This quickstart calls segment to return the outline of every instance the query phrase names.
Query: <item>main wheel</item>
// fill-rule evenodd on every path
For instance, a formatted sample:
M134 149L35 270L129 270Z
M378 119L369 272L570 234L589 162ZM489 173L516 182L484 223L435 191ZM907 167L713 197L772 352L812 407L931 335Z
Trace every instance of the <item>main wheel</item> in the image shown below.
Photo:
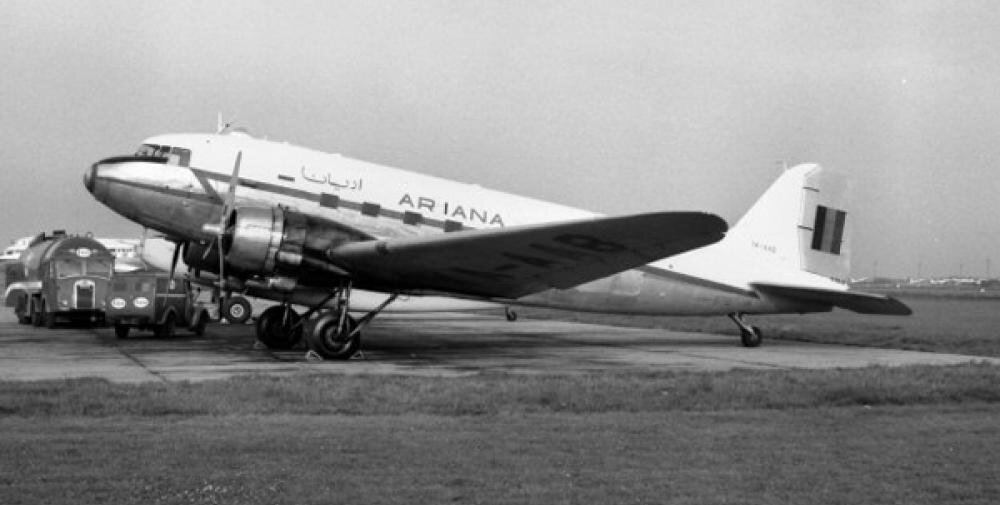
M303 332L303 327L301 323L301 316L290 307L275 305L262 312L257 321L256 326L257 339L270 349L290 349L302 340Z
M127 339L130 332L131 327L124 324L116 323L114 326L114 330L116 338L121 339Z
M172 311L166 317L163 323L154 328L154 336L158 338L171 338L175 337L176 327L175 315Z
M516 321L518 317L517 312L515 311L510 307L506 307L505 310L505 316L507 320L507 321L512 322Z
M252 307L248 300L241 296L233 296L226 299L223 303L221 309L221 316L233 324L243 324L252 316Z
M346 317L344 328L338 328L339 316L335 313L329 313L320 317L306 334L307 343L310 349L325 359L347 360L351 357L360 349L361 337L360 331L351 336L351 332L357 327L357 322L351 317Z
M741 341L743 346L750 348L757 347L761 345L763 335L759 327L755 326L751 326L751 331L741 330Z

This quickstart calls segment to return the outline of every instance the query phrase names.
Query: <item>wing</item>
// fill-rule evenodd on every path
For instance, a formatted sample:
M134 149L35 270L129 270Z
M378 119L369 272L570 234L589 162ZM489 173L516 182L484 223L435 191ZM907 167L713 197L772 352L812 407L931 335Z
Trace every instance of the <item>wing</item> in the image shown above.
M417 237L348 243L331 250L326 254L333 263L352 273L357 283L386 290L427 290L488 297L514 298L551 288L567 288L657 260L716 242L724 236L727 226L721 218L712 214L689 212L664 212L496 229L466 231Z
M786 298L828 304L864 314L907 315L912 314L912 310L897 299L887 296L862 292L846 291L839 291L811 288L760 283L753 283L753 287L760 292Z

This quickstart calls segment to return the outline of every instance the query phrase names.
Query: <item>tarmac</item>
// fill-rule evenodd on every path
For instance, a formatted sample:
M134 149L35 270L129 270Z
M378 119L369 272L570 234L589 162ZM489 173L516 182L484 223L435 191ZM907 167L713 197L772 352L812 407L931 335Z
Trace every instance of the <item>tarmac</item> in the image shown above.
M766 339L760 348L742 348L734 331L732 335L679 332L528 319L511 322L495 315L444 314L422 315L383 315L364 330L363 352L350 361L307 361L304 349L275 352L256 345L253 326L212 324L201 338L181 330L171 339L155 339L150 332L133 332L129 339L117 340L111 328L39 328L18 324L7 310L0 314L0 381L20 381L99 378L114 382L197 381L226 378L248 374L378 374L458 376L487 372L522 374L568 374L634 371L723 371L735 369L819 369L864 367L868 366L949 365L973 362L1000 363L996 358L798 342Z

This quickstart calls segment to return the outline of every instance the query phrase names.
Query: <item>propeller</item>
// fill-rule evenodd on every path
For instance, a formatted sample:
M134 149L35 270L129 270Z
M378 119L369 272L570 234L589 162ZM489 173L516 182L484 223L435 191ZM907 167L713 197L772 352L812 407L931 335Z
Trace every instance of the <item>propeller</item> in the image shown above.
M228 190L223 200L223 206L220 215L220 222L217 231L217 236L216 241L219 252L219 277L220 289L224 288L225 279L224 270L225 261L223 251L223 242L227 228L229 222L235 209L235 195L239 180L239 173L242 157L242 151L238 151L236 157L232 174L230 180Z

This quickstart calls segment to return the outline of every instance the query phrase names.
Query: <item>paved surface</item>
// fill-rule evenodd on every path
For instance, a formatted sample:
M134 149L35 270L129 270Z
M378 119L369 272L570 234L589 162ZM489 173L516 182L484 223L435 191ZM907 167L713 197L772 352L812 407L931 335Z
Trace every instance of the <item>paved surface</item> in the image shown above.
M17 324L7 310L0 317L0 380L30 380L99 377L118 382L208 380L249 373L284 374L313 373L372 373L453 376L489 371L516 373L575 373L601 371L654 370L727 370L735 368L773 369L862 367L871 365L954 364L980 360L1000 364L1000 359L771 340L755 350L742 348L736 336L625 328L565 322L522 320L512 324L497 316L441 315L383 316L366 330L362 357L346 362L306 362L303 350L274 352L254 346L253 326L210 325L205 337L193 337L179 330L177 337L167 340L153 338L151 332L135 332L128 340L117 340L109 328L59 328L50 330Z

